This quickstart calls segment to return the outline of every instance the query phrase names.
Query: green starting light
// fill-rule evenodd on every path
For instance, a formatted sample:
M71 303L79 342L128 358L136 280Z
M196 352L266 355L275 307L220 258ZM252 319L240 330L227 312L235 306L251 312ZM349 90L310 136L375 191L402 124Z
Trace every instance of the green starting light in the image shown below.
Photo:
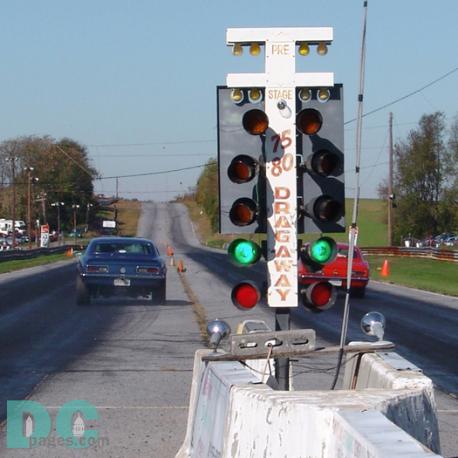
M249 240L241 239L237 239L232 241L228 248L228 253L234 262L239 265L246 266L251 265L255 263L260 259L261 255L261 249L256 243Z
M322 265L326 264L334 260L337 254L337 247L336 242L332 239L328 237L322 237L309 244L308 251L308 256L311 261L316 263Z

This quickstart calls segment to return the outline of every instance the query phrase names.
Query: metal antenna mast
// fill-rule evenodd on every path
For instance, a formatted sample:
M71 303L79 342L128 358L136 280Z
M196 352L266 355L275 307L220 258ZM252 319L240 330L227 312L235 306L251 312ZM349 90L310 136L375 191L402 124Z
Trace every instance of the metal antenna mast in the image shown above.
M367 27L367 13L368 1L365 0L363 5L364 9L364 13L360 59L359 80L359 87L357 111L356 146L355 184L355 195L353 203L353 207L352 222L350 228L350 240L347 261L348 259L347 270L347 282L344 311L342 322L340 345L337 368L334 380L331 388L334 389L339 375L347 333L348 326L350 303L349 305L353 258L353 252L356 244L357 226L358 211L360 194L360 175L361 153L362 124L363 112L363 101L365 74L366 29Z

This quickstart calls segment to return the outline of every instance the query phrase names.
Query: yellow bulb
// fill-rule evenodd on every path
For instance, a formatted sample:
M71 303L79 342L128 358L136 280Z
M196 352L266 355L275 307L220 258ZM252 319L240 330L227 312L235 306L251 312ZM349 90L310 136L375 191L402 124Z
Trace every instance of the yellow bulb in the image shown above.
M237 43L236 43L233 45L232 52L234 56L239 56L243 54L243 48L241 44Z
M249 99L252 103L256 103L257 102L261 99L262 95L260 90L258 88L254 88L249 91Z
M253 56L258 56L261 52L261 48L259 44L257 43L252 43L250 47L250 54Z
M311 98L311 92L309 88L302 88L299 93L299 98L302 102L306 102L310 100Z
M326 102L330 97L330 91L326 88L320 88L318 92L318 97L319 101L324 102Z
M317 49L317 53L320 55L326 55L328 50L327 47L326 43L322 42L321 41L318 45Z
M303 56L307 56L309 54L310 50L309 45L306 43L301 43L299 47L299 54Z
M231 97L232 101L236 103L240 103L243 99L243 91L240 89L233 89L231 92Z

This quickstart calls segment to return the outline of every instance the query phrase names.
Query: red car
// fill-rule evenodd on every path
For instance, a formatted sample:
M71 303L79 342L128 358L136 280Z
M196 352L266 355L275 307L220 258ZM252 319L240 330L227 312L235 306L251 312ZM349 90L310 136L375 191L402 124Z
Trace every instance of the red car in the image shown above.
M339 243L337 246L337 256L333 261L323 266L321 270L312 271L299 260L298 267L299 285L309 285L318 281L328 281L332 284L340 288L346 289L348 244ZM357 297L364 297L366 288L369 281L369 263L365 261L359 248L355 246L354 251L351 285L351 294Z

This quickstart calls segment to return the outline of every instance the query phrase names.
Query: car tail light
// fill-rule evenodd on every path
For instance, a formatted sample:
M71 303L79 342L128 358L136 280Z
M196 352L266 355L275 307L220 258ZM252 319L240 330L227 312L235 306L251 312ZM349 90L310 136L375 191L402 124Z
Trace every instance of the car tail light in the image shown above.
M331 283L324 281L311 284L303 293L304 305L306 308L315 312L320 312L329 308L334 305L337 295L336 289L334 287Z
M106 273L109 271L108 266L104 265L87 265L87 269L86 267L87 272L96 273Z
M360 271L352 270L352 276L367 276L367 273L364 271Z
M137 273L150 274L156 274L160 272L160 270L158 267L146 266L138 266L137 269Z

